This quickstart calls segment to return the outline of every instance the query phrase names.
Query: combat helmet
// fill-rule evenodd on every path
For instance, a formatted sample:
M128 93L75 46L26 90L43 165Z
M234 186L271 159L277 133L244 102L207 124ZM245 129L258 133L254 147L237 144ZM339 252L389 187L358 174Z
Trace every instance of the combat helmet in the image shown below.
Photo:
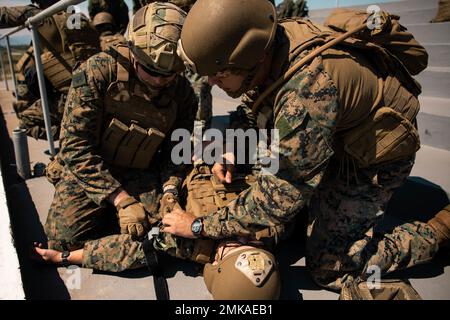
M127 30L127 38L130 49L138 62L147 68L163 75L170 75L184 70L184 66L182 61L178 56L176 52L177 48L177 42L180 36L183 23L187 14L178 7L170 3L162 3L154 2L138 10L134 16L132 17Z
M247 70L255 68L271 48L277 27L275 7L268 1L254 0L198 0L192 7L184 24L178 46L178 52L188 68L201 75L212 75L229 68Z
M271 300L278 299L280 294L280 277L278 267L274 256L268 251L259 248L247 249L239 249L226 255L215 265L209 263L205 265L203 273L205 284L215 300Z
M98 12L100 13L96 14L92 22L93 26L97 28L98 26L102 25L107 24L115 26L115 23L114 18L110 13L106 12Z

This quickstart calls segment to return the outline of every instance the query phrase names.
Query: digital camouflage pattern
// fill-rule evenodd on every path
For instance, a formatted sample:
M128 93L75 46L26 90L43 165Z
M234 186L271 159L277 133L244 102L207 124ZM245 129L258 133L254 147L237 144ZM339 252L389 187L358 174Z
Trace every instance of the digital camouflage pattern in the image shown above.
M353 164L349 162L349 168L343 168L336 160L330 163L320 185L312 198L309 208L310 216L310 224L308 230L307 250L306 261L312 275L316 282L330 289L338 290L349 281L356 279L364 280L374 272L370 267L377 266L383 274L429 261L434 255L438 249L436 236L433 229L428 224L420 222L412 222L398 226L389 233L383 234L377 229L378 223L382 222L387 203L395 190L403 184L408 176L414 163L413 158L393 163L364 169L353 169Z
M19 109L18 105L22 104L22 110L16 113L19 120L20 127L25 128L27 135L36 139L40 139L47 140L47 134L46 134L44 118L42 108L41 100L39 99L29 105L27 101L23 101L15 106ZM49 111L51 123L51 132L54 140L59 140L60 127L65 103L66 94L60 94L58 100L54 100L52 95L49 96Z
M99 12L108 12L113 16L116 23L118 29L121 34L124 34L129 22L129 17L128 15L129 9L125 1L121 0L89 0L88 5L88 10L91 21Z
M265 228L281 226L278 236L281 239L289 235L286 228L301 209L308 205L313 222L309 229L307 263L317 283L332 289L340 289L345 281L364 275L366 266L377 264L382 272L390 272L427 261L437 252L436 237L432 228L424 223L416 222L399 226L389 234L374 237L373 230L382 219L387 203L395 189L403 184L412 167L412 159L361 169L348 159L337 158L333 145L336 139L335 133L342 108L339 102L337 87L324 67L323 60L320 55L299 70L277 91L272 93L263 104L273 107L273 117L265 127L279 129L279 171L273 175L259 175L252 187L241 193L237 199L221 210L204 218L204 229L207 236L216 239L238 236L254 237L257 232ZM258 88L244 96L243 103L239 108L241 116L250 118L243 123L256 123L250 109L258 94ZM276 37L274 52L282 52L280 38ZM290 62L290 66L310 52L304 51ZM282 73L272 74L269 79L277 79Z
M86 241L96 239L112 234L117 226L116 209L108 203L107 198L120 187L124 188L129 194L141 201L150 216L150 222L155 223L158 219L158 205L164 182L169 181L174 184L180 183L185 170L184 166L175 166L170 159L170 152L174 143L170 141L171 131L167 135L149 170L123 169L109 165L104 162L100 154L99 144L102 133L107 125L103 120L104 110L103 100L109 86L116 78L116 59L108 53L101 53L91 57L74 72L74 79L68 95L61 127L60 151L57 157L65 164L60 180L56 185L55 195L48 216L45 228L51 248L63 249L60 241L64 240L72 249L82 247ZM183 128L192 131L198 101L186 78L179 76L171 86L163 91L159 98L152 98L152 103L157 103L159 99L173 99L178 108L177 117L173 128Z

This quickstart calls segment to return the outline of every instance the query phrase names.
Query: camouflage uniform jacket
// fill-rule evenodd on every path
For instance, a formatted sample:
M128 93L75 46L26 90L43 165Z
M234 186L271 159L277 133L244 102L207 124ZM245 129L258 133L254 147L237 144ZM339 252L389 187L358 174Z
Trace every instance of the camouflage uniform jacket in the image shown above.
M65 166L65 173L67 171L75 177L79 185L89 198L99 205L103 205L109 196L121 186L111 173L114 168L105 163L99 152L99 145L102 132L105 127L105 122L102 118L104 110L104 97L110 84L116 80L117 74L117 63L115 58L107 53L99 53L90 58L78 68L74 72L72 84L69 91L62 122L60 139L61 147L59 155ZM177 117L172 130L176 128L184 128L192 132L194 119L197 107L197 100L191 86L186 79L180 76L176 78L174 84L164 90L165 94L162 98L169 99L173 98L178 107ZM172 144L170 140L171 132L169 131L160 148L160 152L157 156L162 158L153 161L152 165L160 164L161 181L177 185L182 179L183 166L174 166L170 159ZM130 77L135 77L131 72Z
M323 177L329 161L333 154L332 145L339 105L337 89L329 75L325 72L321 57L319 56L299 70L281 87L273 92L265 101L273 110L272 120L268 122L266 129L279 129L279 171L273 175L258 175L254 185L240 194L237 199L215 213L204 217L204 230L209 238L222 238L241 235L248 236L268 227L284 230L299 210L306 205ZM289 64L287 56L279 58L276 53L285 51L282 47L288 39L278 36L275 41L274 57L269 82L275 81L291 66L309 52L304 51ZM244 126L255 122L250 106L257 96L258 88L246 94L242 100L243 104L237 110L241 117L245 117ZM258 90L264 91L262 87Z
M26 6L2 7L0 7L0 28L7 28L16 27L24 24L27 19L35 15L42 10L33 5L28 5Z

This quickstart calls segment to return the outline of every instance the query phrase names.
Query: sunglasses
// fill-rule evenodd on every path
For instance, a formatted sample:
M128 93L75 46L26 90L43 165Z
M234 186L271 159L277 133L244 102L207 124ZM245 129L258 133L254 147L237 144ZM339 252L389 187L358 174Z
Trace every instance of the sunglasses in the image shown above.
M139 66L144 72L153 77L167 78L171 77L176 74L175 73L167 74L162 74L153 70L142 64L138 62L137 62Z

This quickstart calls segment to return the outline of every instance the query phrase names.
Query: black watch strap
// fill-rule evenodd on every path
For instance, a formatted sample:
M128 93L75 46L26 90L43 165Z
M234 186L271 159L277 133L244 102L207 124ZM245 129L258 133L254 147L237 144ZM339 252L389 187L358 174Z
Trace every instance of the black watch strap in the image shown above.
M61 264L63 267L67 267L70 266L70 261L69 263L68 258L70 254L70 252L68 251L64 251L61 253L61 257L62 259Z

